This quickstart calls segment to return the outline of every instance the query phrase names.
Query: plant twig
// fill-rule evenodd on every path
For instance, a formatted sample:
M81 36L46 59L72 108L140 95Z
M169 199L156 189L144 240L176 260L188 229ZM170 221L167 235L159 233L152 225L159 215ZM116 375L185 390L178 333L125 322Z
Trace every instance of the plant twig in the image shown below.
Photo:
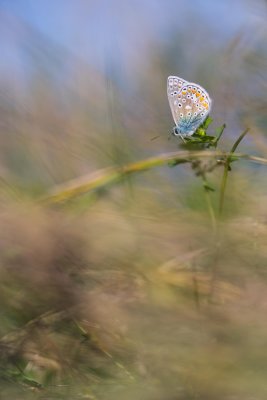
M218 134L214 142L214 147L217 148L217 145L226 127L226 124L223 124L221 127L216 130L218 133Z
M46 196L43 197L38 201L42 204L55 204L65 202L80 195L98 190L120 181L125 175L143 172L152 168L167 165L171 163L179 164L191 162L194 158L214 158L224 160L228 157L230 161L242 159L257 163L264 165L267 165L267 159L261 157L235 153L226 153L219 151L198 151L194 152L182 151L177 151L163 154L133 163L121 168L116 167L103 169L82 177L73 180L53 188Z
M220 191L219 210L219 215L222 215L224 205L225 193L228 175L230 164L232 160L232 157L235 152L235 151L239 144L248 132L250 128L247 128L239 137L234 144L230 152L225 161L224 168L223 176L222 178Z
M204 189L207 206L211 221L213 232L216 232L216 228L217 224L216 223L216 219L214 209L212 203L210 194L210 190L208 190L204 185Z

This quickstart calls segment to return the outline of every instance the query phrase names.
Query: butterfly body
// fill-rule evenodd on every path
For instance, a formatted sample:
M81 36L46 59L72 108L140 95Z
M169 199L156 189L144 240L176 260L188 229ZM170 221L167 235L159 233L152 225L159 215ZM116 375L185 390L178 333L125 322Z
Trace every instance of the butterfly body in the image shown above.
M211 100L207 92L200 85L188 82L176 76L169 76L167 83L167 94L172 114L176 125L174 129L173 133L183 138L193 135L199 126L206 120L211 108Z

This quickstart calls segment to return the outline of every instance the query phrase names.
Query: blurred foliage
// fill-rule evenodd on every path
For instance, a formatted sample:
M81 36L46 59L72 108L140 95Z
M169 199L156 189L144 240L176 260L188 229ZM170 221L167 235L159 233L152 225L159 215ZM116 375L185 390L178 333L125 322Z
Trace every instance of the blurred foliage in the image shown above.
M1 398L25 399L158 400L265 400L267 360L265 354L266 337L267 278L266 171L266 140L266 10L260 1L240 4L245 16L250 8L253 16L240 31L230 29L231 17L221 24L218 1L215 8L200 7L181 1L178 8L168 8L173 2L166 2L168 29L155 33L156 21L165 19L157 10L148 15L145 3L141 8L114 0L110 12L118 15L129 36L101 30L106 42L113 44L102 53L108 58L102 63L85 57L77 39L75 51L37 29L29 20L10 15L1 8L1 34L9 50L5 53L8 67L1 65L0 122L0 378ZM166 77L170 74L181 75L204 86L213 98L212 126L210 118L186 144L169 135L173 127L166 96ZM93 24L93 1L88 6L77 0L76 28L85 19ZM132 36L138 38L136 48L128 48ZM233 18L236 25L241 17L234 8ZM223 33L214 35L216 26L223 25ZM234 153L248 126L250 131Z

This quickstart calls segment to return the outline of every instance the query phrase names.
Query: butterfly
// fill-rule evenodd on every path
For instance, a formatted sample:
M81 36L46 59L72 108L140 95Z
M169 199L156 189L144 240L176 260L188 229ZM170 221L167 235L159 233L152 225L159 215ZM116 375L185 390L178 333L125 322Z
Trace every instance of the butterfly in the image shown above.
M194 83L190 83L176 76L169 76L167 80L167 93L172 115L176 125L173 130L173 134L182 138L190 136L194 134L199 126L205 121L211 109L211 104L212 102L207 92L199 85Z

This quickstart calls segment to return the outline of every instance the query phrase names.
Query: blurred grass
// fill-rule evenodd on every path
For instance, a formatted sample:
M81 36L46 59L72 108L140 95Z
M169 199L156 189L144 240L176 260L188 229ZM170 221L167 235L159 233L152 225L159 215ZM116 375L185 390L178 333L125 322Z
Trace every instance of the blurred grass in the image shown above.
M45 395L50 397L133 398L172 397L185 398L226 398L233 395L250 398L255 393L265 397L265 356L261 348L265 342L266 323L264 318L266 297L265 246L267 231L261 212L266 201L265 197L257 198L257 209L250 194L246 192L246 201L240 204L239 211L222 223L219 237L215 237L205 213L200 209L172 208L167 210L163 201L144 187L135 188L131 198L122 196L126 188L114 186L113 199L105 196L78 215L64 208L54 210L28 202L6 204L1 211L1 341L2 389L4 394L30 398L32 388L37 396ZM215 263L217 272L212 297L210 297ZM235 186L230 186L227 201L234 197ZM165 183L166 194L171 188ZM204 196L201 190L197 196Z

